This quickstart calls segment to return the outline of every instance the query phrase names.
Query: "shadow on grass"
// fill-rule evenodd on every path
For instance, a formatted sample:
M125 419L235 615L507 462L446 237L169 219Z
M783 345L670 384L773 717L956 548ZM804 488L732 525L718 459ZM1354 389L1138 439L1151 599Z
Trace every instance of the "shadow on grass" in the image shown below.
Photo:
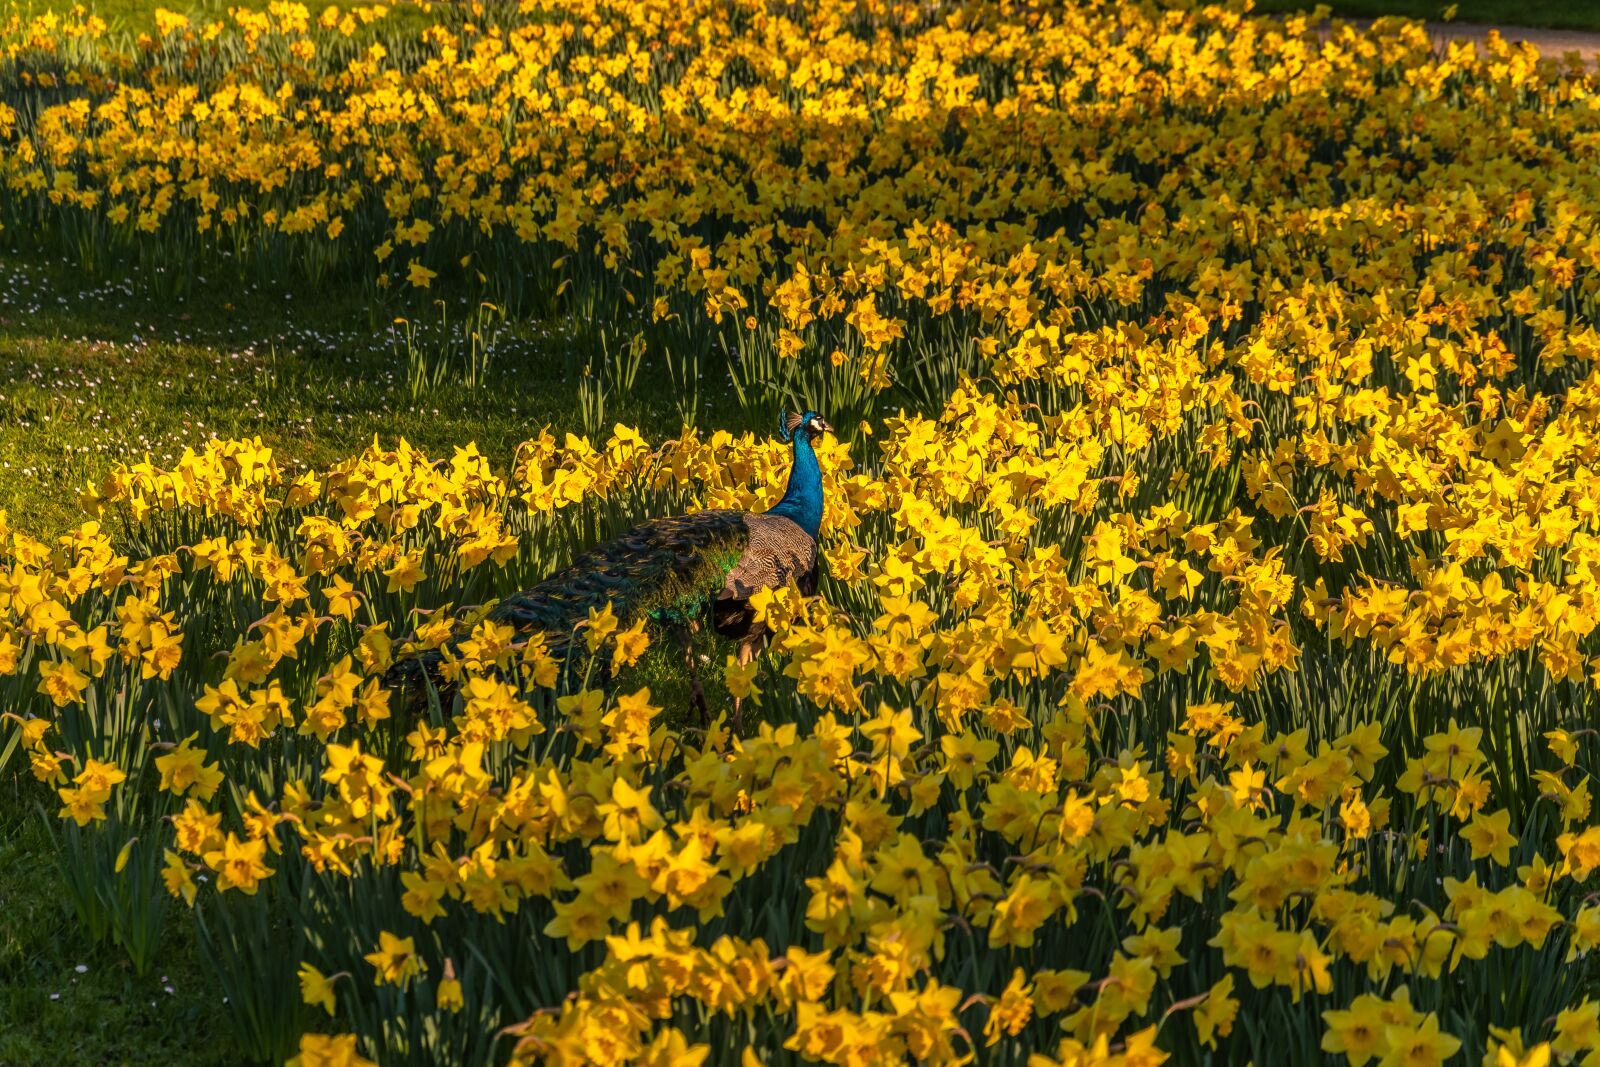
M80 1064L115 1064L130 1067L206 1067L240 1062L225 1038L224 1005L206 976L187 916L174 912L154 968L145 977L137 977L119 948L92 943L71 916L52 845L39 811L50 809L51 794L14 765L0 779L0 992L0 1062L10 1067L62 1067Z
M570 324L507 323L478 388L465 386L452 366L441 385L414 391L408 378L408 353L397 326L370 327L364 307L352 293L288 298L255 290L156 303L128 283L92 283L35 259L0 259L0 508L8 512L12 526L43 537L80 520L79 491L120 464L145 459L167 465L213 436L260 436L290 470L323 466L354 454L376 438L390 444L403 437L430 455L446 456L473 442L500 473L508 471L517 445L547 426L556 434L606 431L617 420L658 436L676 432L682 422L664 372L646 356L633 391L611 395L602 411L583 404L584 369L600 357ZM415 341L437 359L452 359L465 345L462 326L471 307L453 298L420 316ZM703 418L711 426L751 430L730 398L708 395Z

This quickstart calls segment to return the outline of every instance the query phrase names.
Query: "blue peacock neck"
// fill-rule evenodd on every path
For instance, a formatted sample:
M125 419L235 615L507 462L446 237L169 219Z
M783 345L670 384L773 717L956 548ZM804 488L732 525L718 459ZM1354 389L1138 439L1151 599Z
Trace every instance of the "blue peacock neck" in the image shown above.
M768 513L782 516L796 523L814 540L819 534L823 511L823 493L820 466L809 436L803 428L795 433L793 441L793 462L785 494L779 503L770 508Z

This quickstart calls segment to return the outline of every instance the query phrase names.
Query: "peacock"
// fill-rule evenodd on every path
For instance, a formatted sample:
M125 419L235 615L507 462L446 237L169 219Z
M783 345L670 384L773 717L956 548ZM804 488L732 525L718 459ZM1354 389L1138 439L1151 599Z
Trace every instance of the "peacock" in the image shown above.
M784 414L778 436L792 447L792 464L784 497L764 513L719 509L647 520L616 539L593 548L535 586L498 602L487 617L526 633L544 631L551 650L561 657L568 650L580 623L608 604L624 626L641 617L676 631L685 648L691 672L692 699L704 719L707 714L687 631L707 620L718 635L738 643L738 662L746 665L763 649L769 635L749 603L759 590L794 583L809 596L817 590L817 540L824 509L823 479L813 442L833 429L816 411ZM401 685L419 680L415 660L396 665L390 683ZM420 665L433 678L439 653Z

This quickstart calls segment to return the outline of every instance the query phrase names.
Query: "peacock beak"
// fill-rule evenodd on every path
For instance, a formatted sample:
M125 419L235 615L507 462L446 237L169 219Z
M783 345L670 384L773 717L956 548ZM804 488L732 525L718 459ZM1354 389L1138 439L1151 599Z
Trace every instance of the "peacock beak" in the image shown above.
M809 426L812 431L818 434L835 432L832 426L820 417L815 417L810 420Z

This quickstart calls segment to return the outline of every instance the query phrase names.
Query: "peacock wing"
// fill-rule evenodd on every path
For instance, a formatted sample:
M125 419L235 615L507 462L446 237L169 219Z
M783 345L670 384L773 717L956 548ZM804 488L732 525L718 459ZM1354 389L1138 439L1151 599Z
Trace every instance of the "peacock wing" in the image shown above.
M725 587L726 577L744 555L750 536L743 511L710 510L646 521L615 540L597 546L534 587L500 601L490 617L523 630L542 630L558 636L569 635L590 612L611 604L618 617L630 621L644 614L659 620L686 619L703 609Z
M796 523L785 517L769 514L746 514L743 519L749 531L748 543L742 555L728 573L718 601L742 603L761 589L784 586L792 580L814 592L817 552L816 542Z
M713 607L713 624L717 632L727 638L744 641L762 639L766 628L757 622L748 599L761 589L785 586L793 579L806 594L815 593L817 547L814 539L800 526L786 517L767 514L745 514L744 521L749 531L748 545L728 574Z

